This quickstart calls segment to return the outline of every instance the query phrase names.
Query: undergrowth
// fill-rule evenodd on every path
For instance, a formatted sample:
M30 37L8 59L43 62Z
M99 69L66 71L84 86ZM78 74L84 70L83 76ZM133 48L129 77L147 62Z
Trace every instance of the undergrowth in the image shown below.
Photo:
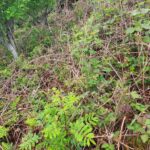
M150 86L149 88L150 79L149 53L150 49L150 14L149 1L135 1L129 0L123 1L88 0L84 1L80 0L70 5L73 7L64 7L61 12L57 11L50 14L48 18L48 26L33 26L31 29L27 23L21 28L16 29L15 33L19 48L23 50L18 60L11 63L9 59L7 60L2 59L0 67L0 149L5 150L34 150L79 150L83 149L90 150L128 150L132 149L139 150L150 150Z

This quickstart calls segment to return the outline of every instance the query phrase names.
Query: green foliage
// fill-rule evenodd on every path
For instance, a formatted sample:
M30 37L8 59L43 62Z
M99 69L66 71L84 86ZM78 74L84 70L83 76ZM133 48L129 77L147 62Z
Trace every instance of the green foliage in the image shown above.
M137 123L138 122L135 122L131 123L129 126L128 124L128 129L133 130L135 132L140 132L142 130L143 131L141 124Z
M22 143L19 145L20 149L21 150L32 150L33 146L34 148L35 146L38 142L40 138L39 137L38 135L34 134L29 132L29 133L25 135L22 139Z
M94 135L92 132L93 129L92 128L91 124L87 123L84 123L84 118L81 118L79 119L74 123L71 123L71 127L70 131L74 137L77 143L82 146L90 146L91 144L91 143L95 145L96 144L94 140L93 141ZM89 121L92 122L92 120L96 119L95 118L91 118L93 119Z
M0 138L6 137L7 135L8 129L2 126L0 126Z
M144 124L147 129L141 136L141 139L143 143L149 142L150 138L150 119L146 119L144 123Z
M131 106L135 109L143 113L147 110L148 106L138 103L132 103Z
M22 0L16 1L17 0L6 1L2 0L0 3L0 9L4 11L2 11L2 15L1 18L2 16L2 21L6 22L5 21L7 20L17 18L17 19L23 16L24 15L24 11L27 9L26 4L27 4L29 0L25 0L21 1Z
M1 144L2 150L12 150L13 148L13 144L11 143L12 144L8 143L2 142L2 146Z
M130 93L132 98L135 99L141 98L141 96L135 91L133 91Z
M14 25L12 29L17 45L18 50L22 50L23 55L18 58L15 62L11 63L11 59L8 58L4 60L5 56L1 58L2 62L0 65L0 124L0 142L1 140L0 148L8 150L14 149L28 150L33 149L40 150L44 149L49 150L67 150L96 149L114 150L121 135L120 144L120 148L124 149L129 146L135 149L144 150L148 147L150 136L149 101L149 76L150 72L149 61L149 54L150 28L148 0L143 1L95 0L79 0L73 4L70 0L61 6L66 9L61 8L47 16L56 6L57 1L53 0L15 0L7 1L2 0L0 3L0 21L0 41L2 33L7 41L7 33L6 22L12 21ZM47 22L44 24L45 18Z
M96 118L96 114L92 113L88 113L90 114L86 114L84 117L84 122L87 124L91 124L89 125L96 126L99 122L99 120L97 116Z
M113 144L108 144L106 143L102 145L102 149L103 148L106 150L115 150L115 148Z
M45 48L50 47L52 43L52 40L51 35L52 37L51 31L50 31L47 29L41 27L41 28L34 27L31 32L30 30L32 29L27 29L29 30L28 32L30 32L28 36L27 35L27 39L26 37L25 39L23 35L23 39L21 38L23 34L22 32L17 34L18 35L15 35L20 37L20 41L24 41L23 42L23 43L21 42L21 46L24 51L25 51L27 56L34 57L36 57L42 54ZM24 31L27 32L26 30Z
M96 47L101 47L102 43L98 36L99 30L99 26L101 26L97 23L96 22L98 18L97 18L96 14L92 14L88 19L84 25L83 27L79 27L75 26L73 30L73 36L71 40L73 40L72 53L72 55L76 58L78 62L82 67L81 66L81 71L85 77L87 82L88 87L92 87L98 85L96 84L100 82L98 80L99 76L99 71L100 63L99 59L95 58L88 58L88 56L93 56L97 53L95 52L97 51L93 50L94 45Z
M96 116L95 114L91 113L92 114L87 114L83 117L78 116L80 112L76 112L76 107L79 107L79 101L80 101L79 97L72 93L70 93L66 95L64 95L62 91L60 91L55 88L53 88L51 98L51 102L46 104L43 111L42 110L36 118L28 118L25 123L32 127L38 126L42 126L42 129L40 133L40 138L41 136L42 140L37 146L37 150L40 147L54 149L64 149L69 148L71 143L74 143L74 146L89 146L92 144L96 144L94 140L94 138L93 127L94 127L98 124L99 120ZM26 139L22 141L22 145L27 145L24 142Z
M7 69L0 70L0 76L2 79L5 78L3 79L8 78L12 75L12 71L10 69L6 68Z
M14 0L6 0L8 1L2 0L0 3L0 9L1 13L0 20L1 20L0 25L0 44L4 46L4 48L8 49L13 55L15 59L18 57L18 54L16 50L16 43L14 35L14 29L16 26L14 25L20 26L24 21L26 24L26 20L28 20L28 23L33 22L33 23L38 22L38 18L42 18L43 19L45 24L46 24L47 17L48 15L53 9L56 5L56 0ZM44 41L45 45L48 45L50 40L48 38ZM29 21L32 20L34 21ZM13 51L12 49L13 47Z
M27 120L25 122L27 125L31 127L35 127L36 125L36 119L34 118L27 118Z
M150 137L150 119L149 119L142 117L139 116L128 125L128 129L132 130L134 133L140 133L140 138L143 143L145 143L149 141Z
M0 3L0 9L3 10L2 13L2 21L13 19L19 19L24 17L27 16L27 12L30 10L31 12L33 8L34 12L36 9L36 14L39 11L43 10L42 9L47 7L48 8L53 8L53 7L55 4L55 0L48 0L44 2L43 0L38 1L34 0L35 1L27 0L18 0L20 1L16 0L6 1L2 0Z
M47 139L51 140L55 138L60 135L61 135L61 129L60 125L57 125L56 122L52 122L51 124L46 126L43 130L42 132L43 132L45 139Z
M3 111L1 118L2 116L3 123L2 125L6 127L10 127L14 125L18 120L19 118L19 114L17 110L16 109L20 100L20 97L17 97L17 98L13 100L13 101L6 104L6 101L8 100L2 99L0 101L0 109L2 113Z
M150 136L147 134L143 134L142 136L141 134L141 139L143 143L145 143L149 140Z
M85 54L89 55L90 53L94 53L94 51L92 49L92 45L96 44L97 45L101 46L102 42L98 37L99 29L98 31L99 25L100 24L94 24L96 20L97 19L95 15L93 14L87 21L85 25L82 27L75 26L73 30L73 47L72 52L75 57L79 59L81 56L81 58L84 57ZM80 31L79 29L80 27Z

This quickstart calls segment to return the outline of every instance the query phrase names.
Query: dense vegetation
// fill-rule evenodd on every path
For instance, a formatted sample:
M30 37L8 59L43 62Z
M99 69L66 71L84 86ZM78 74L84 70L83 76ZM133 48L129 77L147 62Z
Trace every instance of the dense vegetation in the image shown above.
M150 60L150 0L61 0L57 1L53 0L1 0L0 3L0 109L0 149L5 150L109 150L150 150Z

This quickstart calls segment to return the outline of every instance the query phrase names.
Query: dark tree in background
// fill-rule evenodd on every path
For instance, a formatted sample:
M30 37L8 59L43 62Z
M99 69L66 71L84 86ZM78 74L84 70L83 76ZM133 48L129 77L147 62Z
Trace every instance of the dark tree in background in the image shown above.
M18 54L15 41L14 32L14 28L17 21L21 20L25 21L29 19L26 18L32 18L33 22L33 23L38 22L39 18L41 18L41 21L45 24L47 24L47 17L48 15L52 10L55 6L56 2L56 0L1 0L0 3L0 44L4 47L11 52L15 60L18 56Z

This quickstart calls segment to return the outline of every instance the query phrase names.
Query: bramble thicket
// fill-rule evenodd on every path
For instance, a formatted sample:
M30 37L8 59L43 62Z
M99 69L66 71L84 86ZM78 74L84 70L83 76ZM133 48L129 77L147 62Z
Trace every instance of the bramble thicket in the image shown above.
M54 0L1 0L0 3L0 149L3 150L150 150L150 4L149 0Z

